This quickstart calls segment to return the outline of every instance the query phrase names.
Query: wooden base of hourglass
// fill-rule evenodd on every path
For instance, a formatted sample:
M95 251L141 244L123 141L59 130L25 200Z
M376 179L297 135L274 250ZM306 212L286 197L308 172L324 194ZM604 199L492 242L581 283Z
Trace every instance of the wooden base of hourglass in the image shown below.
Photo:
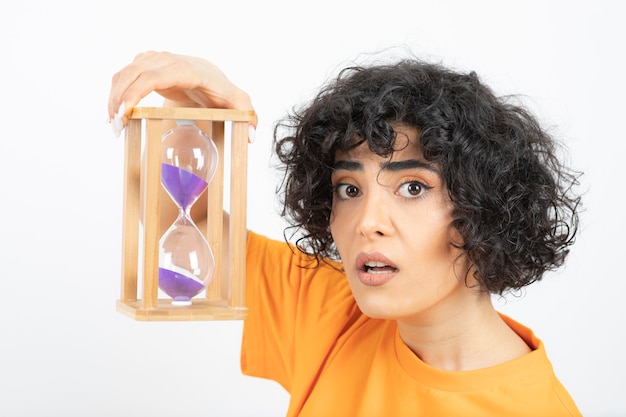
M197 108L140 107L133 110L126 131L125 142L122 265L122 281L120 298L117 302L117 311L137 320L148 321L237 320L245 319L247 315L245 300L247 161L248 126L255 116L253 111ZM212 137L218 149L219 159L217 171L206 192L202 198L208 198L207 208L208 228L206 235L216 260L215 275L204 294L193 298L191 306L173 306L170 299L158 299L158 268L161 177L161 139L164 132L163 121L177 119L195 120L197 125ZM224 182L227 174L230 181L230 189L228 225L228 236L223 236ZM226 173L224 161L226 123L230 123L230 170ZM228 244L228 258L225 263L222 248ZM141 132L145 124L145 135Z

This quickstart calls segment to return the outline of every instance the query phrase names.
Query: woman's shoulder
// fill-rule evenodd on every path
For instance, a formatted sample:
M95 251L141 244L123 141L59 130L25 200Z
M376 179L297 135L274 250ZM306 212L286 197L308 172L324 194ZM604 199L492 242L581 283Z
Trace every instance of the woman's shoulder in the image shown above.
M248 232L247 245L248 263L255 262L264 262L270 260L274 265L287 264L301 268L305 274L307 270L311 274L321 274L341 277L344 281L343 268L341 262L328 258L316 259L314 256L304 253L294 244L285 240L280 240L273 238L251 231Z

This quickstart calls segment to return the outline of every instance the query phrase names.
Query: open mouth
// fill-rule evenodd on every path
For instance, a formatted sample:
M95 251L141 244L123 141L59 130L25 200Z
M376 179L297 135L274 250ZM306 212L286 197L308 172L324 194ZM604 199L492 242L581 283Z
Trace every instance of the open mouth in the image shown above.
M370 261L364 264L363 269L366 273L371 274L386 274L393 273L398 271L398 269L391 265L378 261Z
M399 268L394 265L392 261L380 252L362 252L357 255L356 262L357 278L365 285L373 287L376 286L381 286L391 280L399 274Z

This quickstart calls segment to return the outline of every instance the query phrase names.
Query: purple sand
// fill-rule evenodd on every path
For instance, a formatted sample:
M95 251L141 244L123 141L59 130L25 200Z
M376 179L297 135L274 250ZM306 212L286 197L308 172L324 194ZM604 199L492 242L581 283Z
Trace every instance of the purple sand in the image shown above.
M175 300L187 300L193 297L199 293L205 288L204 285L197 281L184 275L164 268L159 268L159 286L164 292Z
M206 188L208 184L206 181L190 172L179 168L172 165L163 163L162 166L161 180L163 185L180 207L184 209L194 202Z

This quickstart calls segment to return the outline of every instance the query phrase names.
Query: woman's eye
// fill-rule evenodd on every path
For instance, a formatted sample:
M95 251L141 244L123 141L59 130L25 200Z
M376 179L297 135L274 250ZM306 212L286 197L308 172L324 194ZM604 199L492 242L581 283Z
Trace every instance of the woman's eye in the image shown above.
M335 187L335 192L341 200L342 199L348 199L356 197L359 195L359 190L356 186L348 184L337 184Z
M420 196L426 188L422 183L415 181L410 181L412 182L407 182L401 185L399 189L399 194L403 197L408 198L412 198Z

